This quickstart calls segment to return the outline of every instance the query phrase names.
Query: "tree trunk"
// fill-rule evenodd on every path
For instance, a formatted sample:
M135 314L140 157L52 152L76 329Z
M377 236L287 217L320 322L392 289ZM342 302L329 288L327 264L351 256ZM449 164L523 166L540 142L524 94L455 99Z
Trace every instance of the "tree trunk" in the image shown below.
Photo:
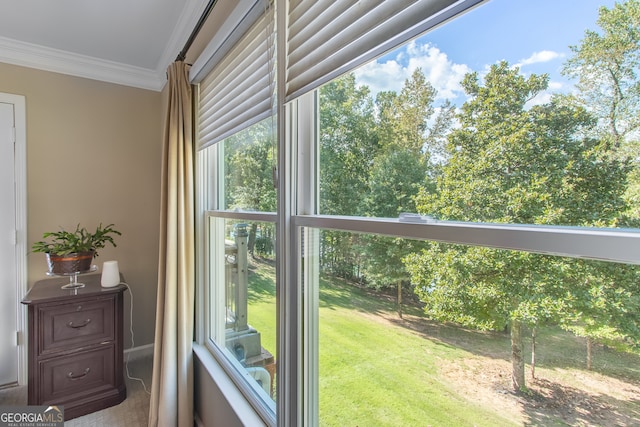
M532 335L531 352L531 379L535 379L536 354L536 336L537 328L533 326L531 337Z
M512 384L514 391L519 392L526 390L525 381L525 370L523 356L522 323L518 320L511 320L511 349L512 371Z
M590 370L592 369L592 352L593 342L591 338L587 336L587 369Z
M397 284L397 303L398 309L397 307L399 318L403 319L402 306L402 280L399 280Z

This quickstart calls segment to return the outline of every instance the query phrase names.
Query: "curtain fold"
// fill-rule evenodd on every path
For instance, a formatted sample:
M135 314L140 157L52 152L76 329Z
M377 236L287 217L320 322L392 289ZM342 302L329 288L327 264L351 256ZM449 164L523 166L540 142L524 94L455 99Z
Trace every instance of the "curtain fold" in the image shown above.
M152 385L149 418L149 426L193 426L193 371L192 348L194 328L195 258L194 227L194 167L192 91L188 76L189 66L180 60L170 65L167 72L169 95L164 134L162 169L160 244Z

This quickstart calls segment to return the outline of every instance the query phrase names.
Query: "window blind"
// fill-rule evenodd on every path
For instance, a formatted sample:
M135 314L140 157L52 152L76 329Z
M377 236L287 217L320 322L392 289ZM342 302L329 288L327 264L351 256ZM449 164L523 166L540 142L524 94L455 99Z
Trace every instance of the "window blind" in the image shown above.
M289 101L375 58L389 50L479 3L485 0L346 0L334 1L290 0L288 15L286 96L285 101Z
M199 102L198 149L203 149L271 115L273 107L275 84L275 30L273 8L265 9L263 5L263 11L253 24L237 41L213 67L206 77L200 82Z

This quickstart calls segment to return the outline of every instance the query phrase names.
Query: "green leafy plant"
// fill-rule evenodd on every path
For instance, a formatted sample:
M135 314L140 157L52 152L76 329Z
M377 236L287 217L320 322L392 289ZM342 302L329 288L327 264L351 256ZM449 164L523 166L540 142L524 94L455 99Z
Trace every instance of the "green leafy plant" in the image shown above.
M74 253L87 252L94 251L94 257L98 256L97 249L104 248L107 242L115 247L114 236L122 233L113 228L115 224L110 224L105 227L100 224L93 233L89 232L86 228L82 227L78 224L73 232L67 231L63 229L56 232L45 232L43 235L43 240L36 242L32 245L32 251L47 253L54 255L64 255Z

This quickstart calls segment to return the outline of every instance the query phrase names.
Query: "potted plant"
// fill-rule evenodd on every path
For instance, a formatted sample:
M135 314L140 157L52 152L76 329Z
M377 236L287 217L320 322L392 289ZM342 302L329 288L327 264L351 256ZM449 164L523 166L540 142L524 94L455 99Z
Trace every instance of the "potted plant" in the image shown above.
M32 246L32 251L45 253L50 273L63 275L86 271L90 271L93 258L98 256L97 249L104 248L107 242L115 247L114 236L122 233L114 229L114 224L110 224L105 227L100 224L93 233L78 224L73 232L62 229L56 232L45 232L41 241L35 242Z

